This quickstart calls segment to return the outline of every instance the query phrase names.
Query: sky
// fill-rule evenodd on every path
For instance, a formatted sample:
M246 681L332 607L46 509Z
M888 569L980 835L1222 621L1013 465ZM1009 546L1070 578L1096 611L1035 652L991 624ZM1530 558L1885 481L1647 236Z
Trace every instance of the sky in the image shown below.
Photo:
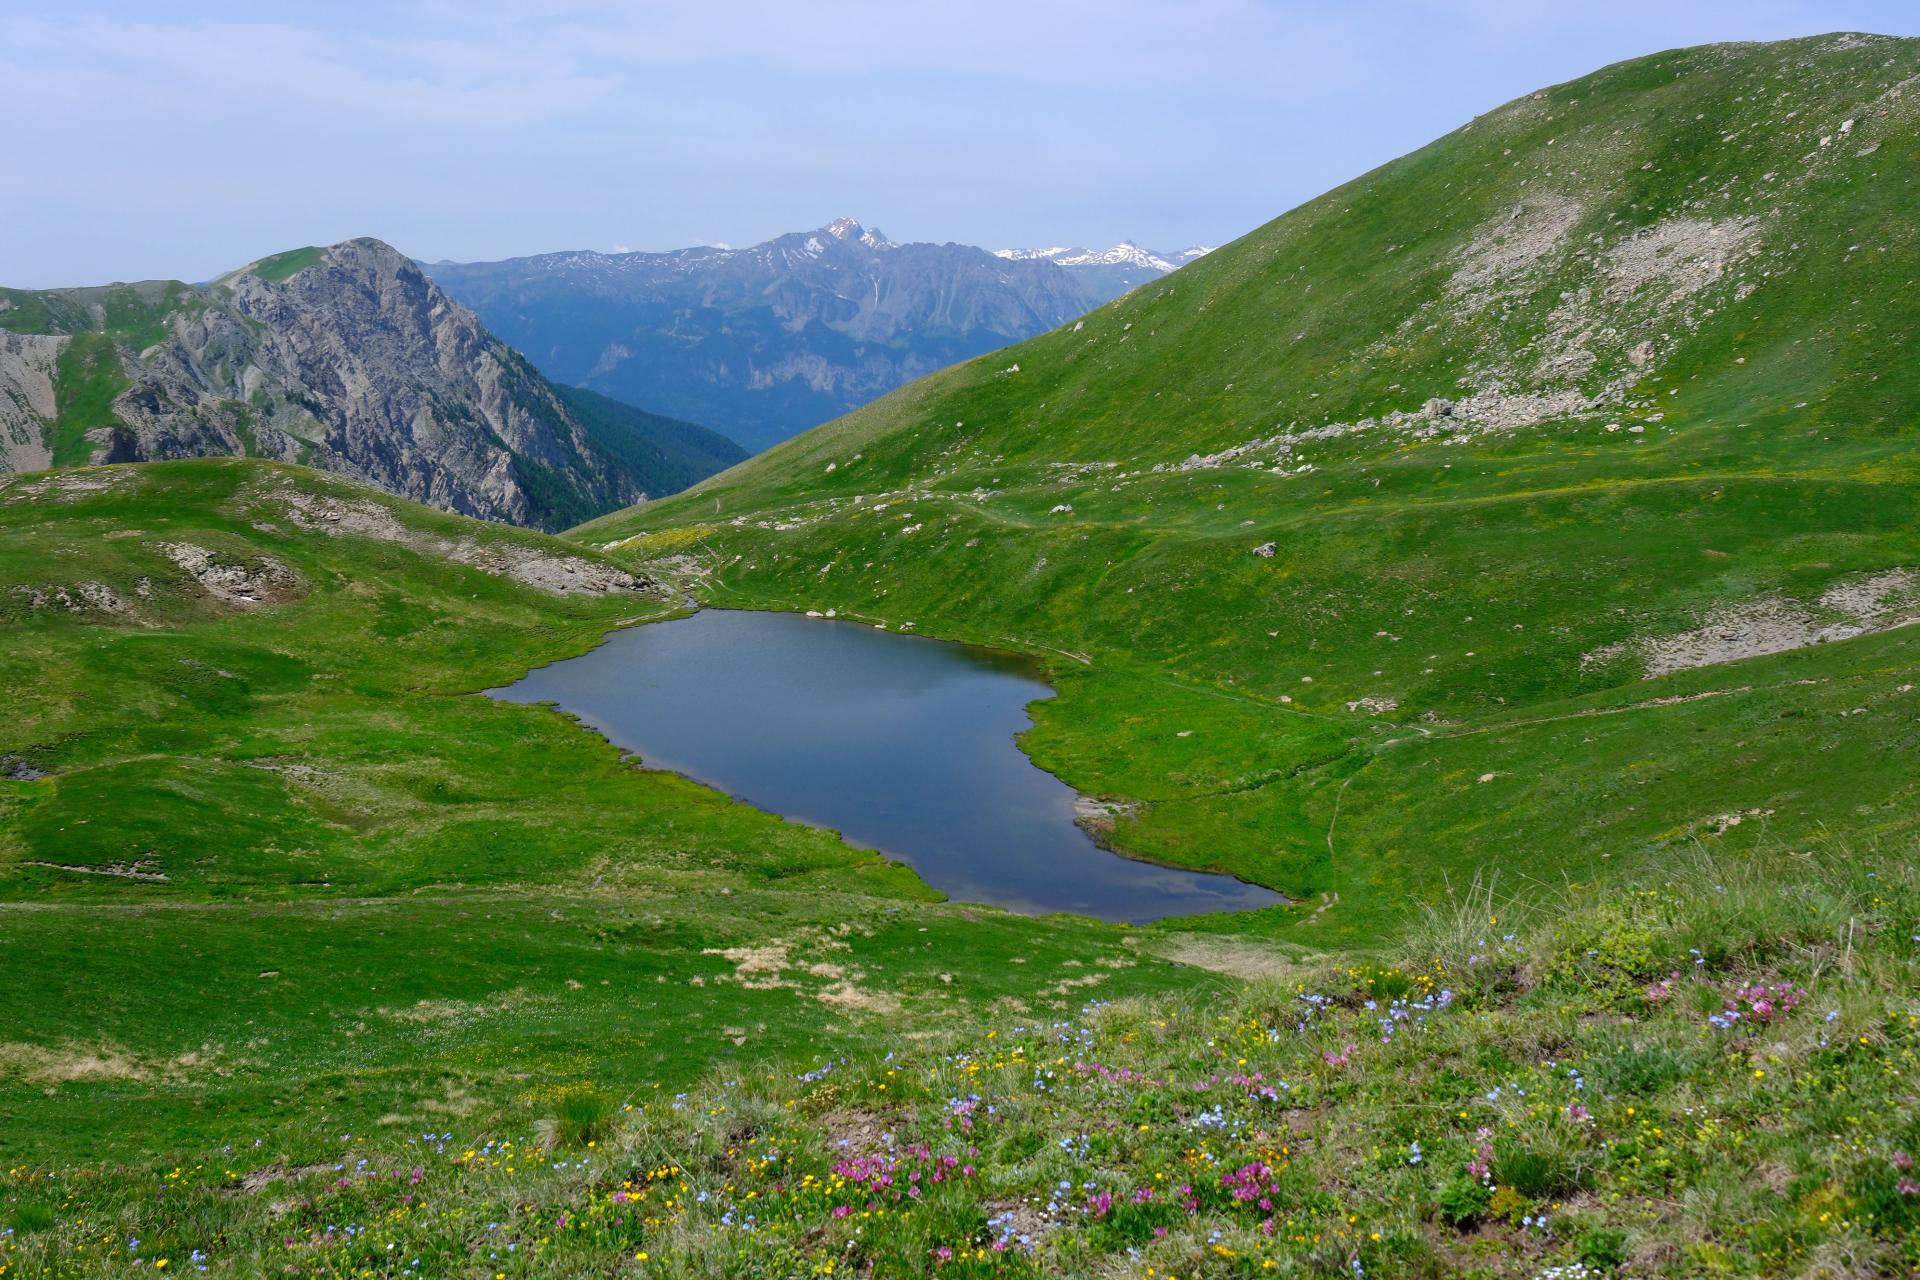
M1855 30L1920 35L1920 3L1910 0L812 0L387 0L386 4L0 0L0 94L10 118L0 164L0 285L44 287L157 277L203 280L279 249L373 234L422 259L486 259L564 249L666 249L704 243L748 244L850 215L898 240L956 241L995 247L1136 242L1164 251L1222 242L1513 97L1622 59L1681 45Z

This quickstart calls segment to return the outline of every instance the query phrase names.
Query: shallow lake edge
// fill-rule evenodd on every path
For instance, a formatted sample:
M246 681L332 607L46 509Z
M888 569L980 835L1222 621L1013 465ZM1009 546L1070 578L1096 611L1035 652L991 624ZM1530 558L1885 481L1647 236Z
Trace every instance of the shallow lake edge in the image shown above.
M513 705L538 707L605 741L627 766L675 777L785 822L830 834L848 848L868 854L911 875L932 901L1036 919L1059 915L1108 924L1096 916L1070 911L1023 912L995 904L954 898L931 883L910 863L879 848L851 841L837 827L772 810L715 783L675 769L648 764L642 753L625 749L579 714L553 701L518 702L493 696L525 680L531 673L575 660L606 646L618 635L646 626L683 620L704 611L755 613L870 627L906 639L956 646L1010 658L1030 667L1030 677L1048 688L1049 694L1023 704L1023 712L1040 702L1058 696L1053 680L1057 661L1045 654L975 641L894 629L883 621L748 603L697 603L689 599L661 614L623 620L605 631L587 648L534 665L512 680L471 692L476 696ZM1146 802L1133 799L1089 795L1034 759L1023 743L1026 731L1012 734L1012 743L1032 768L1056 780L1074 794L1074 823L1099 850L1136 863L1175 871L1214 875L1274 894L1278 901L1265 906L1169 917L1117 927L1177 929L1177 923L1233 918L1300 905L1301 901L1279 888L1248 879L1222 867L1189 865L1155 858L1113 843L1114 817L1135 814ZM1092 667L1092 660L1058 650L1058 655Z

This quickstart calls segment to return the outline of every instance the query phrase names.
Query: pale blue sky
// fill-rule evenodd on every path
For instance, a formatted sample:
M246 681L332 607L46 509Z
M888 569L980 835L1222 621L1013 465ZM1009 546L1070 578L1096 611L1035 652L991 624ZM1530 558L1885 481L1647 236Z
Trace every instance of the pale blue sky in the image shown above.
M9 120L0 159L0 284L44 286L157 276L202 278L284 247L372 233L421 258L484 258L558 249L743 244L851 214L899 239L956 240L993 246L1135 241L1160 249L1225 240L1518 94L1636 54L1705 41L1778 38L1841 29L1920 35L1920 5L1911 0L1114 0L815 0L669 0L400 0L377 4L0 2L0 89Z

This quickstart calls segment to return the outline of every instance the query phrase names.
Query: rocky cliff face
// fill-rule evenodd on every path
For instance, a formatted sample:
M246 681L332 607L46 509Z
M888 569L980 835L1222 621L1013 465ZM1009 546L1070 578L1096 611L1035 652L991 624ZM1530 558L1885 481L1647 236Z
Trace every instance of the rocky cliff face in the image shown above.
M540 374L405 257L378 240L362 239L264 260L202 288L166 283L10 296L0 328L42 327L48 334L0 333L0 461L12 469L76 462L122 462L223 454L261 456L347 473L394 493L451 511L528 525L556 528L647 495L635 476L587 433ZM83 366L60 355L73 342L85 343L97 358Z
M0 332L0 470L23 471L49 466L51 458L45 427L56 415L54 380L58 356L67 341L64 337Z
M847 412L910 380L1070 321L1104 299L1052 260L1003 258L968 245L896 244L876 230L844 217L814 231L793 233L746 249L696 248L667 253L558 253L491 263L439 263L428 267L435 279L534 360L548 376L715 427L756 450Z

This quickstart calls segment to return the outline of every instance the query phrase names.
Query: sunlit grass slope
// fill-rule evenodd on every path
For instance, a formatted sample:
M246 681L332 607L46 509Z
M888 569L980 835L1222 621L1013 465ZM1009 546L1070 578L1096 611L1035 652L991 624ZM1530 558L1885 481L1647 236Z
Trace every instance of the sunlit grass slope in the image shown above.
M1236 871L1291 893L1301 936L1355 942L1486 866L1513 884L1588 880L1692 846L1890 837L1914 828L1915 631L1920 509L1916 439L1920 168L1920 42L1839 36L1662 53L1525 96L1067 327L932 377L666 501L600 519L573 536L624 561L690 574L712 602L820 611L1050 654L1061 690L1026 743L1037 760L1083 790L1139 804L1111 838L1142 856Z
M1568 891L1528 904L1478 892L1422 923L1374 962L1286 964L1250 948L1214 943L1210 962L1244 964L1256 980L1232 993L1093 1003L1067 1016L894 1021L857 1049L836 1041L797 1065L721 1067L684 1092L631 1073L607 1044L599 1078L542 1092L540 1122L490 1125L443 1110L404 1125L263 1137L250 1115L209 1119L226 1143L102 1168L19 1165L0 1173L0 1265L27 1276L81 1277L204 1271L211 1275L731 1278L765 1280L833 1275L1039 1278L1470 1277L1480 1280L1597 1280L1611 1276L1907 1277L1920 1265L1920 1135L1910 1083L1920 1063L1919 889L1911 858L1853 849L1843 855L1698 858L1607 895Z
M643 770L553 711L474 696L541 663L584 650L613 625L667 614L666 597L580 549L537 535L451 517L302 469L255 462L199 461L0 477L0 688L0 954L0 1160L111 1159L234 1134L410 1127L537 1114L552 1091L585 1076L683 1084L714 1063L807 1052L825 1035L856 1044L877 1025L1006 1001L1067 1012L1085 995L1050 989L1092 971L1116 992L1154 990L1194 975L1138 953L1114 927L942 907L909 871L675 777ZM607 594L555 594L533 582L606 584Z

